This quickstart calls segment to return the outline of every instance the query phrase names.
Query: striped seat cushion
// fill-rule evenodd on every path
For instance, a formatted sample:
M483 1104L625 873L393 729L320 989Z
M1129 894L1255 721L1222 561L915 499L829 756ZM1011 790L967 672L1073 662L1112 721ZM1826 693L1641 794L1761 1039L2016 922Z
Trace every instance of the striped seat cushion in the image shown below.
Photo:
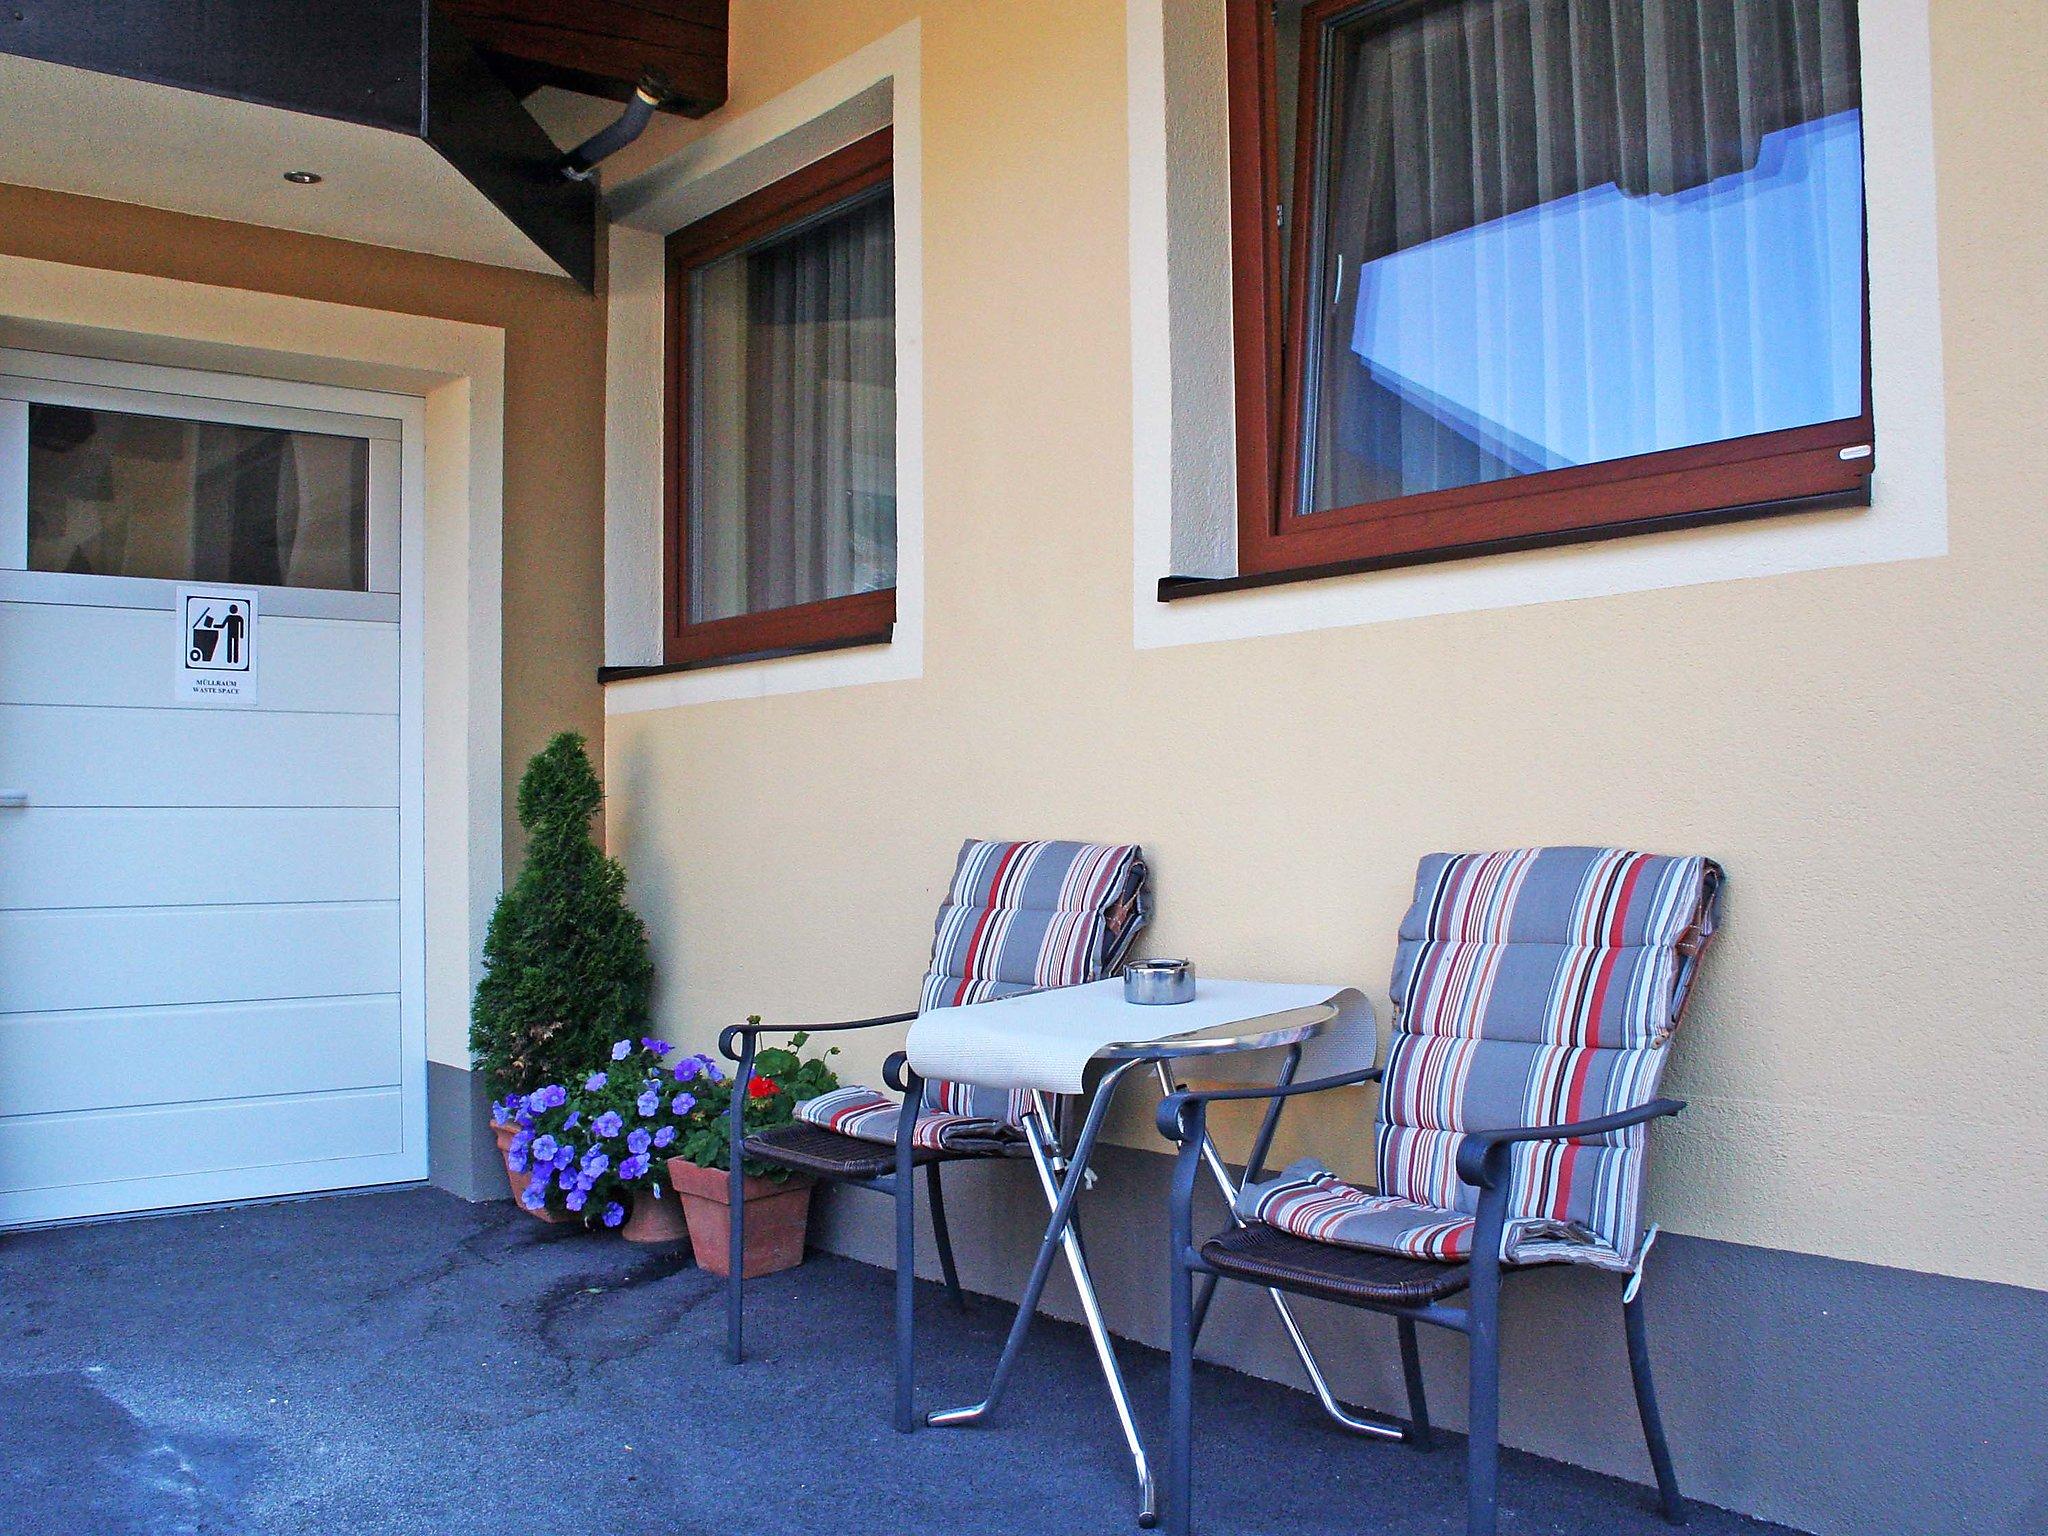
M968 841L964 844L935 925L934 945L920 1000L920 1011L976 1003L1028 991L1095 981L1114 973L1149 917L1148 872L1138 845L1104 845L1064 841ZM994 1150L1019 1143L1028 1094L931 1079L924 1084L923 1109L912 1135L921 1144L957 1150ZM845 1088L796 1107L799 1117L863 1139L894 1142L896 1102L866 1088Z
M868 1088L852 1084L794 1106L797 1119L858 1139L894 1145L901 1110L898 1100ZM996 1155L1022 1149L1017 1126L1004 1120L927 1109L918 1115L912 1134L913 1146L936 1151Z
M1375 1138L1376 1195L1354 1190L1317 1165L1299 1165L1247 1192L1240 1209L1300 1236L1416 1256L1455 1258L1469 1254L1478 1191L1457 1179L1456 1156L1469 1130L1567 1123L1637 1106L1655 1096L1675 1028L1717 911L1721 872L1710 860L1592 848L1548 848L1424 858L1402 928L1392 987L1396 1013ZM1602 1136L1515 1146L1502 1256L1518 1263L1560 1259L1628 1269L1639 1251L1644 1126Z
M1246 1220L1258 1220L1300 1238L1417 1258L1453 1261L1469 1257L1474 1222L1471 1217L1391 1196L1376 1195L1351 1186L1315 1159L1302 1159L1274 1178L1245 1188L1238 1197L1237 1210Z
M1301 1159L1270 1180L1247 1186L1236 1201L1239 1214L1299 1237L1336 1245L1423 1259L1457 1262L1470 1258L1477 1221L1467 1212L1359 1190L1314 1159ZM1571 1258L1611 1265L1615 1257L1573 1225L1537 1218L1511 1219L1504 1228L1503 1256L1513 1262L1537 1262L1547 1258Z

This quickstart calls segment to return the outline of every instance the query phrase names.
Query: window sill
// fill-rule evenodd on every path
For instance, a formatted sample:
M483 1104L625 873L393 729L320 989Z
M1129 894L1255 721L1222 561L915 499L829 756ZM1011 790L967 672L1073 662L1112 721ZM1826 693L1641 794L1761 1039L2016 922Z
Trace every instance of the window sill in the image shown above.
M891 623L874 632L733 654L668 663L645 665L601 666L597 671L597 680L602 685L830 652L859 647L889 645L895 626Z
M1186 599L1492 555L1612 540L1625 537L1796 514L1871 506L1870 480L1865 477L1856 488L1698 512L1680 513L1572 530L1534 534L1421 551L1413 551L1283 570L1222 577L1164 576L1158 580L1157 602L1168 603Z

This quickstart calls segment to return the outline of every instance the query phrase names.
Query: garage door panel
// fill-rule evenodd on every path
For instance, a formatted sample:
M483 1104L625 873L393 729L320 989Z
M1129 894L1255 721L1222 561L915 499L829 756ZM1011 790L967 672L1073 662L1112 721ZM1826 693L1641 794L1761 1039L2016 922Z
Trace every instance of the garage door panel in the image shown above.
M243 711L0 705L0 788L26 791L31 806L395 806L398 802L398 746L396 717Z
M114 609L44 603L0 602L0 703L153 707L172 705L179 637L177 615L168 609ZM398 709L398 628L394 623L270 616L259 614L256 633L259 711L307 710L395 714Z
M182 372L0 349L15 399L0 406L0 527L14 519L17 571L0 573L0 1226L416 1180L426 1175L424 1013L420 982L420 699L401 655L416 642L397 588L418 548L401 534L413 410L383 397L321 399L294 385L213 375L192 393ZM251 607L229 615L225 643L245 672L240 699L199 689L187 675L182 586L239 590L255 578Z
M396 900L400 891L395 808L67 808L34 806L0 812L0 909Z
M98 909L0 913L0 1013L162 1006L196 1003L391 993L399 990L396 902L328 905Z
M345 1093L99 1110L75 1114L0 1118L0 1203L19 1195L131 1180L139 1171L159 1179L252 1167L288 1168L305 1162L310 1149L346 1147L352 1157L395 1155L404 1149L401 1093L389 1088ZM51 1156L51 1148L90 1149L90 1156Z
M402 1035L398 997L386 996L0 1016L0 1117L70 1115L97 1109L161 1106L178 1101L251 1098L398 1086L402 1073Z
M223 1169L176 1175L151 1175L144 1161L131 1166L131 1177L90 1184L15 1191L0 1183L0 1227L83 1219L190 1206L344 1190L416 1180L424 1177L425 1154L413 1145L397 1152L356 1155L341 1151L316 1161Z

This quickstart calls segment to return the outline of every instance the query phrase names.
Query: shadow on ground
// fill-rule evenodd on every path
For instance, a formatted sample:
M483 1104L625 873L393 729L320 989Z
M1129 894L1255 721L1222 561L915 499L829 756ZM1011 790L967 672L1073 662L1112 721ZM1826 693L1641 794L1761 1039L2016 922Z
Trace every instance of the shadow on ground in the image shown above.
M750 1364L724 1366L718 1284L677 1257L533 1222L505 1204L473 1206L424 1188L54 1230L0 1238L0 1322L12 1347L0 1375L7 1431L0 1443L0 1506L18 1531L112 1536L631 1535L722 1531L950 1536L997 1528L1017 1536L1136 1531L1132 1486L1084 1333L1045 1319L999 1420L987 1429L896 1436L888 1430L888 1273L830 1256L749 1286ZM1198 1527L1211 1536L1304 1536L1338 1531L1453 1536L1462 1529L1462 1459L1455 1441L1426 1455L1333 1432L1305 1394L1213 1368L1199 1378ZM1504 1457L1503 1536L1611 1536L1664 1531L1647 1489L1511 1452ZM928 1406L977 1398L1013 1309L981 1299L961 1318L927 1287L923 1399ZM1149 1411L1163 1399L1164 1358L1127 1347L1134 1394ZM1697 1507L1689 1531L1705 1536L1783 1529Z

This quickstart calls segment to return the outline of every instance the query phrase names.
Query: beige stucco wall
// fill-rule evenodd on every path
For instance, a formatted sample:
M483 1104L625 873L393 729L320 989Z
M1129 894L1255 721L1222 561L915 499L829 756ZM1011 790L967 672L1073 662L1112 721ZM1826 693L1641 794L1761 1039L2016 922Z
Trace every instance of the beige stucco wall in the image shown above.
M597 741L602 731L601 700L594 676L601 649L603 304L568 280L17 186L0 185L0 253L495 327L505 332L503 645L507 868L514 868L523 841L508 807L526 758L558 729L579 729Z
M735 1016L845 1017L911 1003L939 890L964 835L1140 839L1154 860L1160 899L1152 951L1191 953L1208 973L1359 981L1381 999L1415 858L1430 849L1596 840L1717 855L1732 872L1726 926L1668 1083L1693 1108L1659 1146L1651 1213L1685 1233L2037 1286L2048 1267L2042 1155L2028 1144L2048 1103L2039 891L2048 877L2041 752L2046 474L2035 451L2048 212L2020 186L2019 147L2048 135L2048 32L2011 0L1942 0L1933 13L1951 546L1947 557L1144 652L1131 641L1131 396L1124 0L735 1L734 109L760 102L917 13L923 18L928 624L921 680L613 716L607 733L612 829L660 952L664 1030L699 1045ZM1359 1167L1371 1102L1358 1096L1298 1121L1295 1132ZM847 1071L871 1075L894 1039L848 1047ZM695 128L666 124L653 156Z

